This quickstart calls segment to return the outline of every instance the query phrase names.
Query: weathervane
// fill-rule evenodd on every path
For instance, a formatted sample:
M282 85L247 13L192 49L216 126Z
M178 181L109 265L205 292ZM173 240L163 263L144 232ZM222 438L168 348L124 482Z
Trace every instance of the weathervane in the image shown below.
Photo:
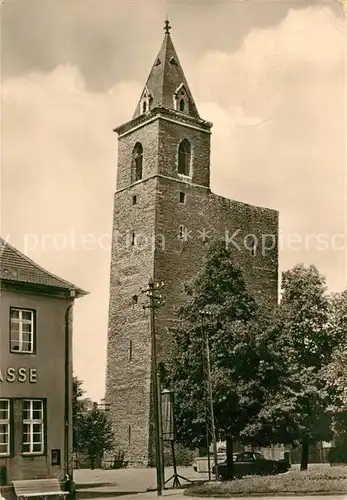
M171 27L168 19L166 19L165 22L165 26L164 28L165 34L170 34Z

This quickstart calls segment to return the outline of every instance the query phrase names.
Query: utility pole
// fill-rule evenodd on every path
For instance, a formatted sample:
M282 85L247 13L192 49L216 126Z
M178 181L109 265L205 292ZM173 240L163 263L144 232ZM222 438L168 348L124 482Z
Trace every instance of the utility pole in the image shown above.
M208 452L209 481L211 477L209 451L209 436L210 434L213 445L213 449L215 469L215 479L218 480L218 457L216 435L215 427L214 406L211 374L210 353L208 328L205 322L205 317L211 317L212 314L204 310L199 312L201 317L201 324L203 347L202 351L204 376L205 398L206 424L206 428Z
M157 362L156 329L155 331L155 309L163 305L162 296L156 292L163 287L163 283L154 283L153 279L151 279L148 284L148 288L141 291L146 294L149 299L149 304L143 306L144 309L149 308L150 310L150 321L151 343L151 353L152 361L151 365L152 371L152 384L153 410L155 433L156 473L157 471L157 492L158 496L161 496L164 488L164 475L163 452L162 427L160 384Z

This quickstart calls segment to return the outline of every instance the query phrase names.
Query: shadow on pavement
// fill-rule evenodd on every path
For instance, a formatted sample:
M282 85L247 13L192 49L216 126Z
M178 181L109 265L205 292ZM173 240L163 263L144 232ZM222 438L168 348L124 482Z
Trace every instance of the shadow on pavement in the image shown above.
M77 500L99 499L106 498L133 495L144 493L156 492L156 471L152 468L141 469L129 468L128 469L110 470L75 470L74 473ZM165 490L166 495L171 493L180 492L192 485L201 482L205 478L197 476L191 467L181 468L178 470L187 481L180 480L181 487L173 489L173 482L171 479L167 484ZM172 468L166 468L165 473L165 478L172 478Z

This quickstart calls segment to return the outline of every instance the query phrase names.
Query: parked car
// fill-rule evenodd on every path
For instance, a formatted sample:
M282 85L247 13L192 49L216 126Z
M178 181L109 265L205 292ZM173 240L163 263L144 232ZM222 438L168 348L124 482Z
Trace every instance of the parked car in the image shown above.
M207 474L208 472L208 458L209 457L206 456L202 457L197 457L194 461L193 466L193 470L198 473L202 473ZM217 457L218 463L223 463L226 459L226 454L223 452L219 453L218 453ZM212 473L212 468L214 460L214 458L213 453L210 453L210 468Z
M233 455L235 477L240 478L247 475L274 475L286 472L290 469L290 465L289 461L285 459L279 460L273 460L267 459L259 453L251 452L241 452ZM223 462L218 464L218 479L223 480L227 479L227 463L226 460ZM212 471L215 475L215 465L213 465Z

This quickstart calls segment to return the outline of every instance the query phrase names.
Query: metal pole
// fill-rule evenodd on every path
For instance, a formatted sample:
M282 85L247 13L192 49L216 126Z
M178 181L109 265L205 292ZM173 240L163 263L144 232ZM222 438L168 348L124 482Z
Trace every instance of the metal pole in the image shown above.
M207 355L207 374L209 397L210 408L211 420L211 429L213 445L213 449L215 465L215 475L217 481L218 479L218 458L217 447L215 427L214 413L213 394L212 389L211 372L210 361L209 338L208 331L205 327L206 357Z
M158 496L162 496L162 484L163 482L162 477L161 452L160 439L161 441L160 431L159 412L158 389L157 370L156 347L155 322L155 308L154 285L153 279L149 281L148 287L149 289L148 294L150 302L150 327L151 335L152 373L153 395L153 403L155 431L155 441L156 461L157 483L157 492Z
M177 472L177 468L175 452L174 440L171 440L171 448L172 454L173 466L174 474L176 482L177 482L177 476L178 476ZM179 480L178 482L178 486L180 486ZM175 487L175 480L173 486Z
M208 478L210 482L211 480L211 463L209 447L210 449L209 439L209 435L207 427L206 429L206 438L207 450L207 454L208 472Z
M215 427L213 396L211 376L210 355L208 330L205 325L204 318L206 315L210 316L211 314L205 311L200 311L204 346L204 355L206 355L206 362L204 359L204 370L206 378L205 382L207 386L207 390L208 406L210 421L210 429L213 446L214 459L215 465L215 477L218 481L218 460L217 445ZM208 448L208 461L209 459L209 446ZM210 480L210 474L209 477Z
M164 460L164 454L163 449L164 451L163 434L162 418L161 397L161 387L160 374L158 369L157 372L157 379L158 401L158 412L159 434L159 455L160 459L161 481L161 490L165 489L165 481Z
M211 469L210 450L209 452L210 446L208 418L208 397L207 392L205 387L204 394L205 403L206 419L205 425L206 427L206 442L207 456L208 476L208 480L211 481ZM205 315L201 314L202 339L203 341L202 359L203 367L203 375L205 379L206 374L206 370L205 349L205 338L204 327L205 329L204 320L204 316Z

